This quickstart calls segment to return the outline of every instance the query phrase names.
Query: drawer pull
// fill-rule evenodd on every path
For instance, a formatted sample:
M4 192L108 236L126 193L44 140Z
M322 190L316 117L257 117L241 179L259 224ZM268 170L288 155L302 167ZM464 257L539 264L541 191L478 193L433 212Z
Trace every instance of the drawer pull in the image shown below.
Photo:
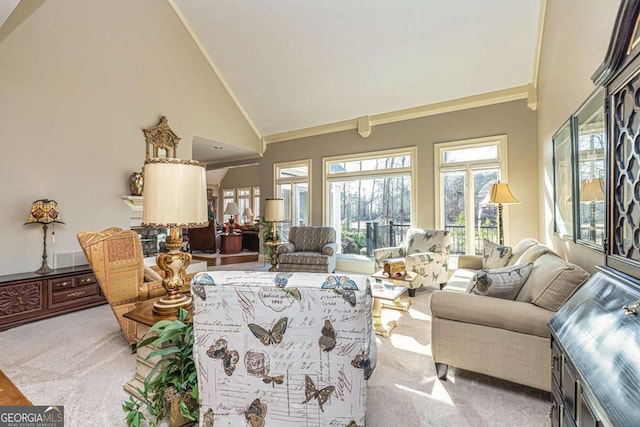
M71 297L74 298L82 295L86 293L86 291L75 291L77 292L72 292L68 294L67 293L67 297Z
M71 281L65 281L60 283L57 285L63 288L71 284Z
M636 301L635 304L630 307L626 305L623 306L624 312L625 310L625 315L634 314L636 314L637 310L640 306L640 299Z
M552 358L552 368L554 369L558 369L559 367L559 356L556 354L554 354Z
M89 278L84 278L79 281L83 284L84 284L93 282L93 278L87 277Z

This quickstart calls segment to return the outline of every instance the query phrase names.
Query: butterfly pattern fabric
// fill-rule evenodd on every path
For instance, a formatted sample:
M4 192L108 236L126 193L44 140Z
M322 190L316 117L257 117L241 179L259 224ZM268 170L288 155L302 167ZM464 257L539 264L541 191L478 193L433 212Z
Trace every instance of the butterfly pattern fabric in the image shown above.
M259 398L256 398L244 412L245 418L248 423L250 427L264 427L265 421L265 417L267 413L267 405L261 402Z
M364 352L359 354L352 360L351 365L356 368L363 369L364 373L364 379L367 380L369 379L373 371L373 367L371 365L371 361L367 355Z
M228 350L227 347L228 345L226 340L221 338L216 341L209 349L206 353L210 358L222 360L223 368L227 376L231 376L235 370L237 364L239 360L239 353L235 350Z
M356 292L358 288L357 284L351 279L347 276L329 276L320 288L325 289L332 289L336 293L342 296L343 299L347 302L353 307L357 306L356 305Z
M336 344L336 339L335 330L333 326L329 320L325 320L324 325L321 331L321 336L319 339L319 346L322 350L327 352L332 350Z
M300 291L296 288L287 288L288 278L292 275L289 273L278 273L275 279L275 283L276 287L282 290L295 299L299 301L303 298L302 297Z
M253 323L248 324L248 327L255 337L259 339L262 344L266 346L280 344L283 340L284 335L286 331L288 322L288 317L281 317L275 324L272 329L268 330L261 326Z
M316 389L315 385L312 379L307 375L305 375L305 394L306 398L302 403L306 403L315 398L318 400L318 404L321 411L324 412L323 406L327 401L332 393L335 389L335 387L330 385L321 389Z
M192 284L191 287L192 293L199 297L201 301L206 301L206 292L204 286L200 284Z
M357 427L365 425L367 390L364 372L370 373L375 365L376 340L371 319L372 300L367 276L338 274L230 271L206 271L215 287L192 282L194 341L193 354L197 368L201 423L249 427L295 427L315 425L325 425ZM298 290L303 298L297 303L287 290ZM199 286L207 293L204 300L197 294L200 290ZM347 294L353 292L352 300Z
M275 376L263 375L263 381L267 384L271 384L274 389L276 384L283 384L284 380L284 375Z

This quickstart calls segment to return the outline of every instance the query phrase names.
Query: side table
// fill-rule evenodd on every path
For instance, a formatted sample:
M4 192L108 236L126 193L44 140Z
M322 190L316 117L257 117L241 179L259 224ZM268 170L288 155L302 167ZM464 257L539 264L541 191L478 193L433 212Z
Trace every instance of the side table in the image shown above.
M242 234L224 234L220 236L220 254L234 254L242 252Z
M373 283L371 287L372 291L373 301L372 314L375 333L384 337L388 337L395 326L397 326L397 321L390 321L386 326L382 324L381 317L383 304L381 300L391 301L392 303L398 301L399 297L407 291L407 288L402 286L395 286L389 282L381 283ZM398 306L393 305L390 308L400 309L406 312L406 309L399 308Z
M139 343L142 338L155 323L161 320L176 320L176 315L166 316L162 316L153 312L153 303L161 297L139 302L135 309L124 314L123 316L138 323L137 338ZM137 349L136 357L136 368L134 377L126 383L123 387L125 391L134 396L140 398L137 389L143 389L145 379L161 358L160 356L147 359L147 357L152 350L147 347Z

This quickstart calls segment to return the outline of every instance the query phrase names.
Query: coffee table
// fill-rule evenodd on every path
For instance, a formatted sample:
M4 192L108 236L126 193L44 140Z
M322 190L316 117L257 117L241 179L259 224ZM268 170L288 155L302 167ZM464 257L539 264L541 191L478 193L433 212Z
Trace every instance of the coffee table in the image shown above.
M389 276L385 274L383 270L379 270L370 277L372 277L377 280L389 281L398 285L403 286L407 285L408 290L408 294L411 298L415 296L415 289L410 285L417 279L417 274L412 272L406 272L402 275L398 276Z
M386 326L382 323L381 316L383 307L407 311L411 302L406 303L399 301L400 296L406 292L408 288L401 286L397 286L388 281L376 280L375 278L371 285L373 300L372 314L375 333L384 337L388 337L393 328L398 325L396 321L388 322ZM381 300L390 301L390 303L385 303Z

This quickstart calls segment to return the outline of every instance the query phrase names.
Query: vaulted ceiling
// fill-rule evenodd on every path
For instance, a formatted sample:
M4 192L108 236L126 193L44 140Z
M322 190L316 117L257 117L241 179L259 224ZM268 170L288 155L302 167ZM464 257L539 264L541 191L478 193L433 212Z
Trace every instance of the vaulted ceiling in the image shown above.
M258 135L268 142L286 139L297 131L375 116L393 122L393 114L404 111L419 116L423 110L452 101L487 94L503 100L535 96L538 55L542 29L541 18L546 0L273 0L259 2L246 0L167 0L173 8ZM236 158L256 154L227 145L203 139L193 142L194 158L206 161L210 158ZM0 0L0 26L15 7L20 0Z
M534 84L541 0L321 0L277 0L258 2L246 0L215 0L209 1L169 0L260 136L265 136L415 107Z

